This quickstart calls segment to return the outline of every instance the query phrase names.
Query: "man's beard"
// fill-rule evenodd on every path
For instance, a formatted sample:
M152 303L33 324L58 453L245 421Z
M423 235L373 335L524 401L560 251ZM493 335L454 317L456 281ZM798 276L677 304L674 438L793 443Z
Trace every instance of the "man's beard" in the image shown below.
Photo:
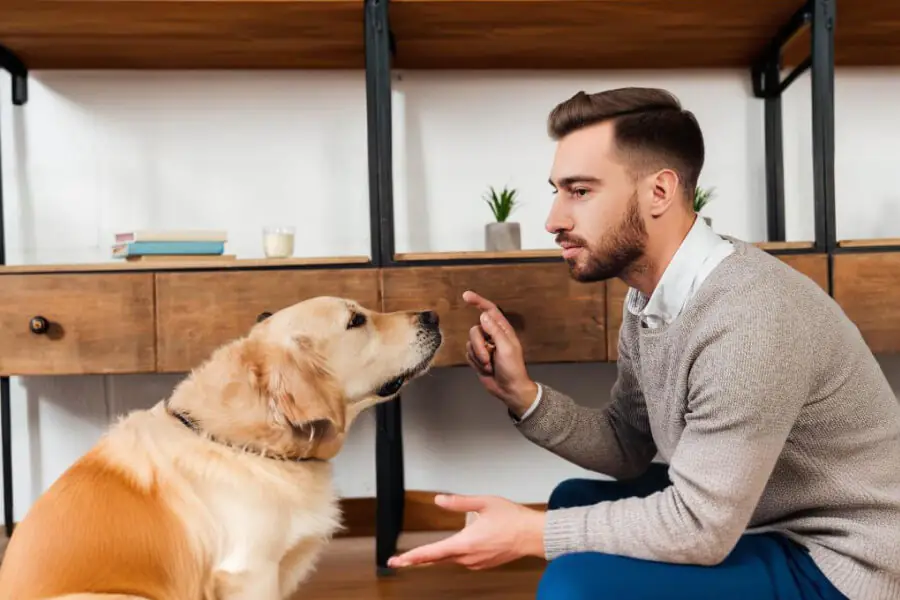
M570 275L578 282L596 282L618 277L637 268L645 252L647 233L638 211L637 194L635 193L629 201L625 216L613 231L605 235L601 247L593 248L583 240L561 235L557 242L567 241L576 243L584 249L582 253L587 255L586 264L582 264L577 258L568 261Z

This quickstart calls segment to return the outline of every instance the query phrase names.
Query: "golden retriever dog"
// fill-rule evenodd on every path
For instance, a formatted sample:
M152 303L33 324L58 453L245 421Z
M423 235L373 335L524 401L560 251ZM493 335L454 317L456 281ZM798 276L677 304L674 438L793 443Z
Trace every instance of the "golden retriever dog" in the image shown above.
M252 327L248 334L219 348L175 388L171 396L147 410L134 411L117 422L89 452L78 460L41 496L15 530L0 569L0 600L68 599L215 600L272 600L290 597L314 567L321 550L342 523L329 460L338 453L350 426L360 412L394 397L406 383L427 371L443 340L437 316L433 311L377 313L346 299L319 296L285 308Z

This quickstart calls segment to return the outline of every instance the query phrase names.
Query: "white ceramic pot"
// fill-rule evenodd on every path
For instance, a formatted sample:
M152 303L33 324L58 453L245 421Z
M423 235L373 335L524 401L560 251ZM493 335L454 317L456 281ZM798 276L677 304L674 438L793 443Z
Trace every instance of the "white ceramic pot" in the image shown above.
M704 216L703 218L707 225L711 228L712 228L712 219L709 217Z
M485 247L488 252L500 252L521 250L521 241L520 224L517 222L496 222L485 225Z

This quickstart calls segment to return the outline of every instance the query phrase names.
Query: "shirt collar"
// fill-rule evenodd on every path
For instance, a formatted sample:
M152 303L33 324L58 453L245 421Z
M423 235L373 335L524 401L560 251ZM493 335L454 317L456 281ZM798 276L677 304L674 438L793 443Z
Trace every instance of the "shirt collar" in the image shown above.
M698 216L695 222L669 263L655 289L649 298L634 288L629 289L626 299L626 305L631 313L637 316L669 324L679 315L704 267L705 261L717 246L726 241L706 225L705 221Z

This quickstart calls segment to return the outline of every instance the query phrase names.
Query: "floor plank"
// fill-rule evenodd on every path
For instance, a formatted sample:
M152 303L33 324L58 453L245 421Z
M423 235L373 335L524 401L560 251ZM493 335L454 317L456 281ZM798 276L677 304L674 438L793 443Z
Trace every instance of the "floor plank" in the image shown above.
M452 565L440 565L399 571L394 576L377 578L375 567L375 543L373 537L336 539L330 544L315 573L298 591L291 600L345 600L349 598L356 600L457 600L461 598L477 598L481 600L507 600L534 599L536 587L545 563L538 560L522 560L494 569L482 571L472 571ZM403 534L399 544L401 551L440 539L451 533L424 532ZM5 536L0 536L0 558L6 546Z
M536 587L544 566L543 560L522 560L494 569L482 571L472 571L453 565L441 565L403 570L390 577L378 578L375 571L375 549L374 538L339 538L330 545L317 570L292 600L320 599L325 600L344 599L415 600L457 600L461 598L477 598L481 600L513 600L534 598ZM444 537L450 533L407 533L401 537L399 545L404 550Z

